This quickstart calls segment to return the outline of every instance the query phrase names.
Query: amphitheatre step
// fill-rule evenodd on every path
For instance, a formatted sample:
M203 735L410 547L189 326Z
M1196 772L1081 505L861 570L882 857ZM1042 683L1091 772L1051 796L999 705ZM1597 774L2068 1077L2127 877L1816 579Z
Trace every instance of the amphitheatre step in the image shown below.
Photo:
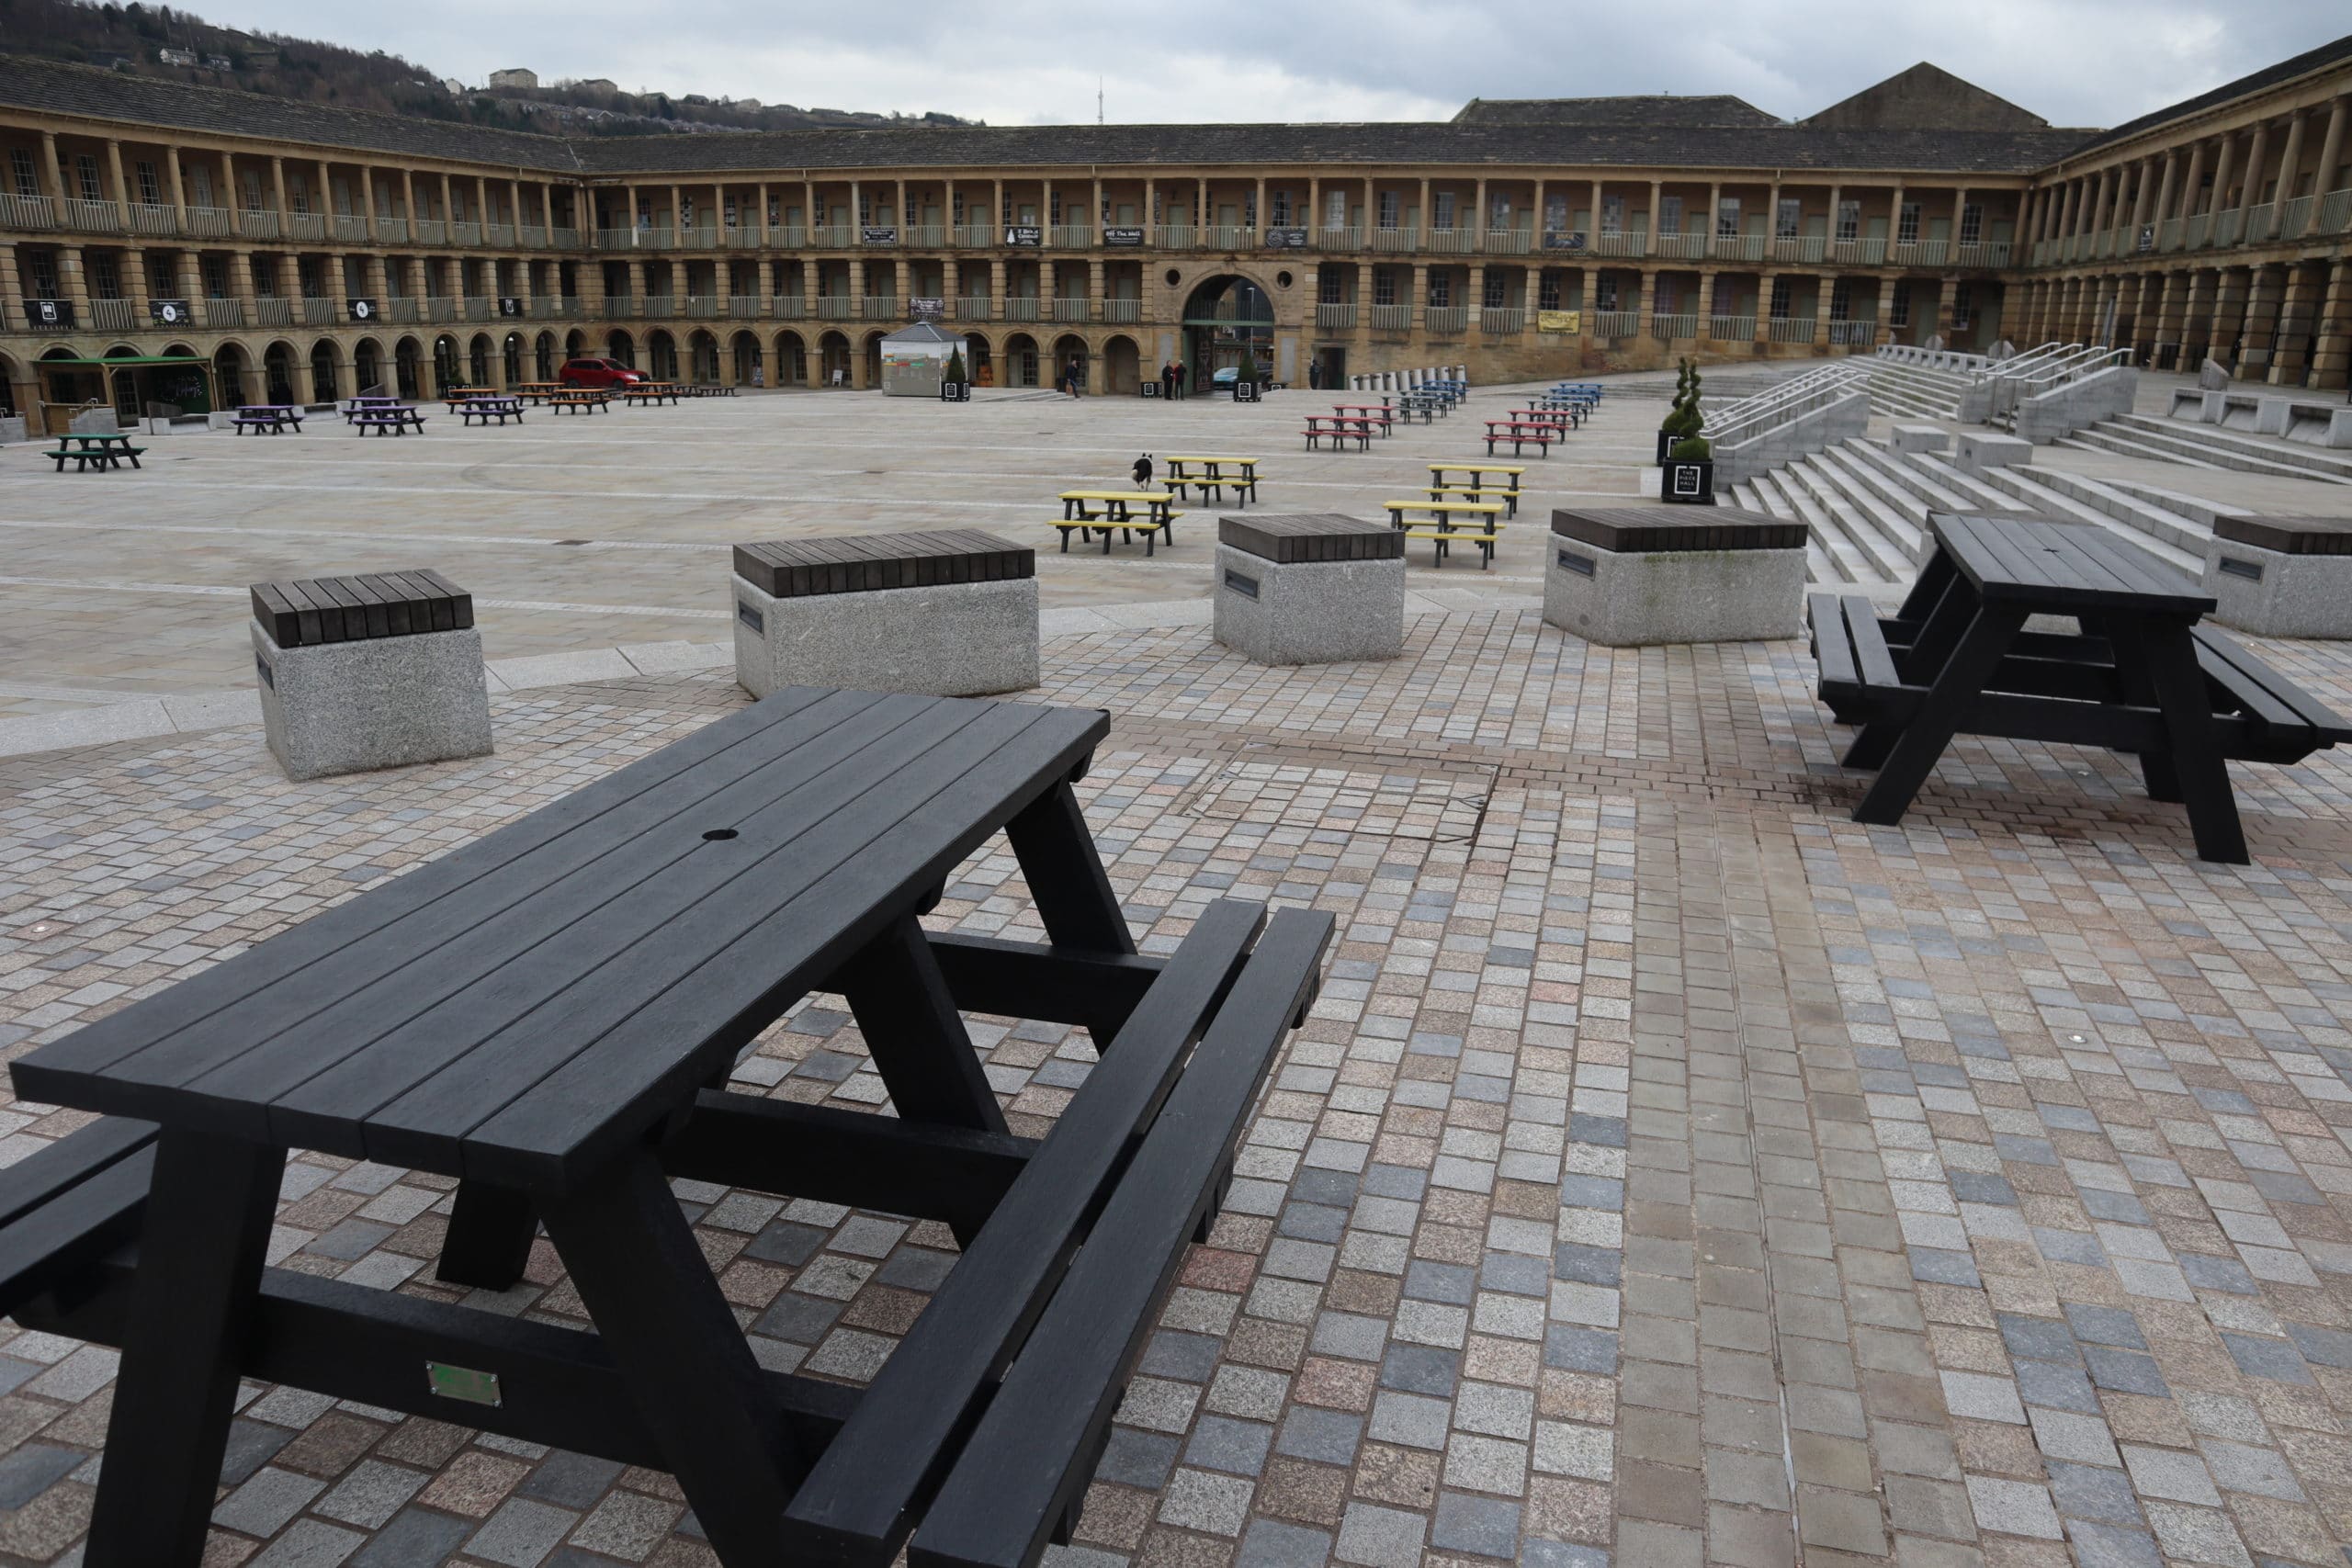
M1911 555L1882 520L1880 503L1856 487L1848 485L1839 472L1808 459L1781 471L1807 488L1817 502L1828 512L1845 536L1867 561L1871 579L1890 581L1907 575L1912 568Z
M2094 424L2050 443L2058 447L2087 451L2106 452L2154 462L2174 463L2180 466L2219 470L2223 465L2203 460L2181 452L2163 449L2131 438L2117 428Z
M2033 481L2202 559L2211 537L2211 524L2107 481L2057 468L2025 464L2015 470Z
M2184 450L2214 465L2253 471L2288 474L2352 484L2352 459L2298 445L2250 435L2244 433L2136 413L2125 413L2109 422L2120 426L2134 439L2165 450Z
M2057 521L2085 523L2109 530L2193 578L2202 577L2205 556L2201 548L2193 551L2157 537L2132 523L2122 521L2020 472L2017 468L1988 469L1988 479L2030 513Z

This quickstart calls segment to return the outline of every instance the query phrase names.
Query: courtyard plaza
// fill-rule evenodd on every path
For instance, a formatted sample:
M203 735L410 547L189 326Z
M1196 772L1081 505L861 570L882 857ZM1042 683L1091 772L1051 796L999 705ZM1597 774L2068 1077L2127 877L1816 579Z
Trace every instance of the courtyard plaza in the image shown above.
M1166 953L1221 895L1328 909L1340 923L1323 989L1252 1116L1221 1216L1184 1261L1058 1567L1521 1562L1571 1568L2341 1564L2352 1513L2352 758L2232 769L2255 863L2198 861L2180 808L2149 801L2129 757L2058 745L1961 739L1899 828L1865 828L1803 641L1604 649L1544 626L1534 592L1552 505L1642 491L1661 388L1615 378L1597 420L1539 460L1491 571L1411 550L1405 655L1391 662L1270 670L1217 648L1204 624L1213 506L1190 508L1172 553L1053 551L1056 491L1120 482L1138 451L1261 456L1264 509L1379 515L1514 394L1481 388L1454 417L1345 455L1298 453L1296 415L1348 395L1286 391L1263 407L995 398L961 409L847 395L775 395L363 446L323 419L299 438L155 437L144 469L76 478L2 451L10 750L0 761L0 1056L15 1057L607 773L746 703L723 659L726 548L741 539L970 525L1039 547L1044 681L1017 699L1109 709L1113 729L1078 794L1139 944ZM290 1390L242 1388L207 1563L559 1565L716 1562L668 1476ZM292 784L253 719L245 583L426 563L472 591L493 671L494 756ZM870 1381L956 1261L945 1226L679 1181L676 1196L763 1363L854 1384ZM583 1327L583 1308L544 1239L515 1290L469 1293L433 1280L452 1186L436 1176L300 1153L288 1161L269 1260L288 1269ZM0 1324L0 1563L78 1562L110 1405L115 1353ZM735 1066L736 1090L884 1112L888 1096L840 998L801 1003ZM1095 1061L1083 1031L974 1018L971 1032L1014 1132L1046 1131ZM1035 941L1044 929L1012 853L996 845L957 869L929 925ZM2278 511L2330 511L2331 486L2142 463L2170 488ZM2341 711L2352 711L2352 657L2340 645L2256 640L2260 654ZM17 1101L0 1107L0 1162L14 1163L88 1118ZM180 727L104 739L103 715L186 699ZM2096 468L2126 458L2046 447L2036 461Z

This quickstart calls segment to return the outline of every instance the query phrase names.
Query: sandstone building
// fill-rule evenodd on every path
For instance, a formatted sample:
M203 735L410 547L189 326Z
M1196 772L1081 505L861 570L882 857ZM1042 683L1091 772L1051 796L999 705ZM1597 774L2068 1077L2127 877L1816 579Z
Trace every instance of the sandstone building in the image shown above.
M2063 129L1925 63L1792 124L1729 96L1475 100L1447 123L953 128L563 139L350 112L20 58L0 60L0 401L56 424L73 405L311 400L378 385L427 396L440 385L545 379L567 355L608 353L677 377L775 384L876 381L879 339L915 312L966 334L975 372L997 385L1049 385L1075 359L1091 392L1129 393L1177 354L1199 374L1252 350L1279 378L1464 362L1483 380L1657 365L1682 354L1718 360L1856 352L1884 343L2112 340L2161 367L2219 356L2244 378L2331 388L2346 385L2352 181L2345 167L2352 39L2345 39L2109 131ZM192 355L198 368L100 362Z

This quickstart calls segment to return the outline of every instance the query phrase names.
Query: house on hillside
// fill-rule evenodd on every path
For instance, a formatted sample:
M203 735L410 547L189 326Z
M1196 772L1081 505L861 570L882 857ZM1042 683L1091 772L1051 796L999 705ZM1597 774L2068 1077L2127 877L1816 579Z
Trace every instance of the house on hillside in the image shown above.
M198 55L194 51L166 47L157 49L156 55L158 62L166 65L183 67L195 67L198 62Z
M509 68L492 72L488 79L489 86L495 88L536 89L539 85L536 72L527 68Z

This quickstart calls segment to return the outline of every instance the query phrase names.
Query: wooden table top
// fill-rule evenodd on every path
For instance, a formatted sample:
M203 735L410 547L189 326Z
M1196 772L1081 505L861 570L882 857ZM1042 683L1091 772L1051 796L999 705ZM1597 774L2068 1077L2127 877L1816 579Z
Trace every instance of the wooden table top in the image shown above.
M2214 610L2216 601L2186 575L2156 560L2103 527L2027 517L1969 515L1938 513L1930 515L1929 526L1943 551L1986 601L2009 603L2063 613L2084 609L2135 610L2149 614L2200 615Z

